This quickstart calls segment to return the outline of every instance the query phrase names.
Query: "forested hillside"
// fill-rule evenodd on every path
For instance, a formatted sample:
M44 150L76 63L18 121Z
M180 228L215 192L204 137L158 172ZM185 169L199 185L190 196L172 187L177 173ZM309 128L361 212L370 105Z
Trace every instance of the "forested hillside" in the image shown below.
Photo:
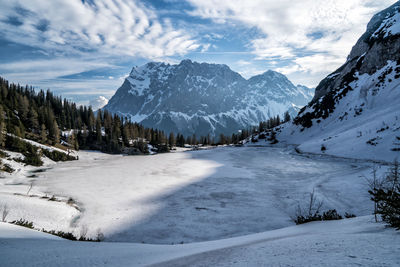
M55 95L49 90L36 92L32 87L13 84L0 77L0 146L12 150L25 150L26 148L16 148L21 144L15 144L19 139L14 137L26 138L44 144L75 149L92 149L110 153L126 153L131 154L148 153L148 143L160 152L166 152L173 146L195 145L200 143L206 145L232 143L236 143L245 138L249 135L250 130L244 130L240 133L229 136L222 135L215 139L208 136L196 137L195 135L187 137L180 134L176 136L172 133L168 134L160 130L147 128L117 115L112 114L106 110L94 112L91 107L79 106L75 103Z

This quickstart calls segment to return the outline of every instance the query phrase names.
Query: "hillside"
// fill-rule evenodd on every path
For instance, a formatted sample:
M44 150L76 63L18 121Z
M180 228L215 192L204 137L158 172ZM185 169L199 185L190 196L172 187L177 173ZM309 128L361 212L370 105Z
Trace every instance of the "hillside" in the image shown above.
M22 153L30 153L33 158L39 158L41 153L46 153L47 150L39 150L23 140L31 140L44 145L58 147L64 150L71 149L77 150L82 149L91 149L109 153L144 154L149 153L149 144L156 150L165 152L178 141L182 143L181 139L170 136L160 130L154 128L150 129L119 116L113 115L106 111L99 111L95 114L90 106L79 106L73 102L54 95L51 91L35 90L31 87L11 83L0 77L0 149L4 149Z
M314 99L302 110L292 123L284 125L280 130L277 136L280 141L299 145L298 149L303 151L329 154L348 157L392 161L400 156L400 52L400 3L398 2L390 7L375 15L368 24L367 29L353 48L344 65L324 79L317 87Z

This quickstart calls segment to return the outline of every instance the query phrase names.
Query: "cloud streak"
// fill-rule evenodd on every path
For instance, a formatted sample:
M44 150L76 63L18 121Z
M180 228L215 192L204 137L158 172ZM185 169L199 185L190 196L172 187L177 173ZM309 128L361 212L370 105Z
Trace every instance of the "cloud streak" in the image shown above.
M39 51L44 56L33 59L27 59L15 54L15 59L0 64L0 71L1 75L13 82L32 85L43 88L49 88L67 97L71 97L76 101L87 104L89 99L101 94L109 98L121 83L121 79L109 80L107 74L105 78L98 77L84 76L80 78L64 78L68 76L101 69L105 72L120 68L118 76L122 76L135 63L127 63L136 59L147 60L165 60L172 56L181 56L191 51L199 50L207 48L207 44L202 44L184 29L174 27L172 22L168 19L160 19L156 11L142 2L134 0L99 0L93 1L71 0L5 0L0 2L0 27L1 37L9 42L30 46L37 55Z
M193 50L198 49L201 45L182 29L175 29L169 20L159 21L154 11L135 1L109 0L97 0L92 2L77 0L53 0L49 1L31 0L17 0L7 1L1 4L0 19L0 29L6 38L18 43L29 44L44 49L62 53L84 54L86 52L96 51L103 54L116 55L140 56L150 58L157 58L175 55L181 55ZM10 23L11 18L18 23Z

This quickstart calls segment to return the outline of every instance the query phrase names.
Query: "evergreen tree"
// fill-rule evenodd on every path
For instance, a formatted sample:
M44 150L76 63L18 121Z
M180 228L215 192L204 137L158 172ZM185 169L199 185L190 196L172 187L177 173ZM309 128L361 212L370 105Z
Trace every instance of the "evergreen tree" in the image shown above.
M56 144L60 142L60 131L56 120L54 118L52 125L52 134L51 138L52 138L54 144Z
M220 134L219 140L219 144L223 145L226 144L226 139L224 135L222 134Z
M284 122L289 122L291 119L291 117L288 111L287 110L284 114Z
M101 124L102 124L101 117L101 110L99 110L96 117L96 130L95 128L96 134L96 143L99 145L103 144L102 143L102 135Z
M168 143L171 148L174 146L175 146L176 143L174 134L172 131L169 136Z
M186 139L185 143L189 145L192 145L192 138L188 136Z
M0 146L4 148L6 135L6 130L4 120L4 112L2 107L0 104Z
M387 223L391 226L396 228L400 230L400 168L399 164L396 160L393 165L390 169L385 178L382 182L377 184L373 189L369 191L372 197L371 199L376 203L376 213L381 215L383 221Z
M29 110L28 115L28 128L34 132L37 132L39 127L38 114L36 110L32 108L32 109Z
M46 143L47 141L47 132L46 128L44 124L42 124L41 127L40 135L40 139L41 143Z
M198 143L197 139L195 134L193 134L191 140L191 144L193 145L197 145Z

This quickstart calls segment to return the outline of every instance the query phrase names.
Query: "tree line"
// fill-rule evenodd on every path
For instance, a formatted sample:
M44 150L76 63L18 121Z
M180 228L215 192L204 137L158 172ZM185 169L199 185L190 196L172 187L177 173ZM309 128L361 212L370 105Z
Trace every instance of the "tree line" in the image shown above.
M284 116L282 120L279 115L279 114L274 117L269 118L267 121L260 122L258 128L258 132L260 132L260 133L267 130L272 129L282 124L290 121L291 119L291 117L288 111L287 110L284 114Z
M143 152L147 150L146 140L152 145L161 147L168 143L165 133L159 130L146 128L138 124L105 111L94 112L90 106L79 106L73 102L55 95L49 90L45 91L41 90L37 92L30 86L22 86L11 83L0 77L0 145L4 147L5 143L5 132L19 137L30 139L43 144L56 145L61 143L69 145L76 149L95 149L110 153L120 153L126 147L133 147Z
M172 146L199 145L197 144L212 145L237 143L251 135L254 129L245 129L229 136L222 134L218 137L206 136L197 137L171 133L167 134L163 131L157 129L147 128L126 118L111 113L106 110L99 110L94 112L90 106L79 106L73 102L55 95L49 90L36 92L32 86L23 86L11 83L0 77L0 146L4 148L6 139L5 132L18 137L30 139L43 144L55 145L62 144L77 149L91 149L98 150L108 153L134 152L147 153L149 144L162 152L168 151Z

